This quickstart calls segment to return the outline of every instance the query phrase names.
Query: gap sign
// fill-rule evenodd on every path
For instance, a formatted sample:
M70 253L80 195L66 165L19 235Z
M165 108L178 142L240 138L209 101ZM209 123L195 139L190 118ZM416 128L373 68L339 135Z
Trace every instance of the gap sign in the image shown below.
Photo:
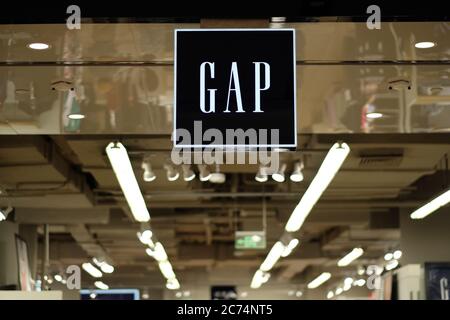
M175 147L191 148L196 147L240 147L295 148L297 143L296 120L296 86L295 31L291 29L180 29L175 31L174 143ZM219 132L223 139L213 139ZM258 140L251 139L253 132Z

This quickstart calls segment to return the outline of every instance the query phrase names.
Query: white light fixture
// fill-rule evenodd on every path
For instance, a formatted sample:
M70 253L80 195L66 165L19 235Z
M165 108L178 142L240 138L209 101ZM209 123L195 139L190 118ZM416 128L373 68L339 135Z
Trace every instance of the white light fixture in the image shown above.
M95 281L94 285L99 289L104 290L108 290L109 288L109 286L101 281Z
M182 166L183 176L183 180L187 182L192 181L196 176L196 175L191 168L190 165L184 165Z
M364 252L365 251L361 248L354 248L354 249L338 261L337 265L340 267L344 267L349 265L352 262L360 257Z
M366 280L361 278L362 279L359 279L355 281L354 281L353 285L360 287L362 287L366 284Z
M165 164L164 167L166 171L167 179L167 180L171 182L175 181L179 178L180 174L179 173L173 166L169 164Z
M126 148L119 142L116 143L112 142L106 147L106 152L128 204L133 215L136 220L142 222L146 222L150 220L150 215L136 179Z
M360 266L359 266L357 270L357 274L361 276L365 274L366 271L364 267Z
M147 254L148 254L153 257L156 261L160 262L168 260L168 257L166 252L163 246L160 242L157 242L155 245L154 250L152 250L149 248L146 250ZM151 254L148 253L151 252Z
M281 253L281 257L285 258L286 257L292 253L292 252L299 243L300 241L298 239L294 238L289 243L285 248L282 254Z
M252 289L256 289L260 288L262 284L266 283L269 279L270 277L270 273L262 271L263 270L257 270L253 278L250 286Z
M199 177L200 181L204 182L208 181L211 177L211 174L207 166L200 164L202 165L198 165L199 173Z
M328 291L327 295L327 299L332 299L334 296L334 292L330 290L331 291Z
M285 181L285 173L284 173L286 169L286 164L282 164L278 171L272 174L272 179L276 181L277 182L281 183Z
M337 296L343 293L343 288L339 287L338 287L335 292L336 297Z
M179 281L175 278L173 279L168 279L166 283L166 288L170 290L176 290L180 289L180 285Z
M151 230L150 229L146 229L141 232L137 232L137 236L140 242L146 245L153 246L153 243L152 238L153 234Z
M415 45L416 48L422 49L426 49L434 47L436 44L433 42L428 41L425 41L421 42L417 42Z
M99 278L102 277L102 272L99 270L94 266L90 263L83 263L82 266L83 270L84 270L93 277L95 278Z
M69 114L67 117L72 120L80 120L85 118L85 115L81 114L73 113L75 114Z
M331 273L327 272L324 272L321 274L309 283L308 283L307 287L310 289L314 289L317 288L321 285L327 281L331 278Z
M423 206L414 211L410 216L413 219L422 219L450 202L450 190L448 190L435 198Z
M285 249L285 247L281 241L277 241L271 249L263 263L261 265L260 270L264 271L265 272L270 271L275 264L279 259L281 255Z
M346 291L350 290L354 281L354 279L350 277L348 277L344 279L344 283L343 290Z
M54 278L57 282L61 282L63 278L62 277L62 276L58 274L54 276Z
M293 182L299 182L303 181L304 178L302 170L304 169L303 162L298 161L300 162L295 163L293 172L292 172L290 176L290 180Z
M182 292L176 292L175 295L176 298L181 298L183 296Z
M255 176L255 180L258 182L262 182L260 183L266 182L268 181L268 177L266 172L266 168L260 166L256 175Z
M313 180L294 210L287 223L285 228L287 232L295 232L299 230L312 209L336 174L342 165L351 150L348 145L344 143L337 143L332 146Z
M50 48L50 45L45 43L31 43L26 46L29 48L35 50L45 50Z
M109 274L114 272L114 270L115 270L113 266L107 263L103 263L101 267L100 267L102 272Z
M151 164L148 160L144 160L141 167L144 171L143 176L143 180L147 182L151 182L155 180L156 179L156 175L154 173L152 169Z
M0 207L0 222L3 221L5 221L8 217L10 213L11 213L13 209L12 207L9 207L5 209L1 209Z
M166 279L175 279L176 277L176 276L173 270L172 266L169 261L165 260L167 261L160 261L158 264L160 270L163 275Z
M383 114L378 112L370 112L366 114L366 117L369 119L378 119L383 117Z
M295 296L299 298L300 297L304 294L303 293L302 291L298 291L294 294L297 295Z
M390 252L389 252L384 255L384 259L385 261L389 261L393 259L393 254Z
M100 260L96 258L93 258L93 262L100 268L102 272L107 273L109 274L114 272L114 267L107 262L103 260Z
M385 269L388 271L395 269L399 264L398 260L392 260L390 261L386 264Z
M402 251L400 250L396 250L395 252L394 250L393 257L394 259L399 260L402 256Z

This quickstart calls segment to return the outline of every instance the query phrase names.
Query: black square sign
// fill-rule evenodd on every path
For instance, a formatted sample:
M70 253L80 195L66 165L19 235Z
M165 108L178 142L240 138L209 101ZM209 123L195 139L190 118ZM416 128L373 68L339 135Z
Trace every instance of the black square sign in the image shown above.
M181 29L175 31L175 52L174 143L176 147L247 147L296 148L296 86L295 31L291 29ZM190 139L185 137L190 133Z

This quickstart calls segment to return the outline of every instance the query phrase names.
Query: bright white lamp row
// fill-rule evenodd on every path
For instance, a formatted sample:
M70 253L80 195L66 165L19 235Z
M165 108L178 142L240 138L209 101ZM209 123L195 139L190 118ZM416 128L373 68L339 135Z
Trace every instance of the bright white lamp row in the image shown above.
M150 219L150 215L136 179L126 148L119 142L111 142L106 148L106 152L123 193L135 219L140 222L148 222ZM172 290L176 290L181 287L176 277L163 246L160 242L154 243L152 239L153 235L151 230L148 228L138 233L138 237L141 242L148 246L146 252L154 258L158 263L160 271L167 280L166 287ZM82 266L97 276L100 275L92 269L92 265L85 264ZM143 166L144 170L151 170L149 163L148 166ZM175 177L171 175L171 180ZM171 171L167 168L168 173Z
M350 151L349 146L345 143L335 143L330 149L313 180L296 207L292 213L285 227L285 231L289 233L296 232L300 229L310 212L343 164ZM277 241L274 245L252 279L251 288L259 288L263 283L267 282L270 275L268 273L282 256L286 256L292 252L293 248L289 248L289 245L285 246L281 241ZM328 273L324 273L310 283L310 287L315 287L328 280L332 275ZM296 239L295 246L299 243ZM348 263L345 259L343 263Z

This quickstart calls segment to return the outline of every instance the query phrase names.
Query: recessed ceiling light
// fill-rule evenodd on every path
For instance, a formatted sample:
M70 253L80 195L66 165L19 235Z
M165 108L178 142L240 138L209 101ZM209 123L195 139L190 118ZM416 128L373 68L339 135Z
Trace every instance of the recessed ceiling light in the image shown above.
M416 48L422 49L426 49L434 47L436 44L433 42L425 41L423 42L417 42L415 45Z
M367 113L366 116L367 118L372 119L378 119L383 117L383 114L378 112L369 112L371 113Z
M68 117L69 119L76 120L80 120L85 118L85 115L81 114L69 114Z
M50 48L50 45L49 45L45 43L30 43L29 45L28 43L28 48L35 50L45 50Z

